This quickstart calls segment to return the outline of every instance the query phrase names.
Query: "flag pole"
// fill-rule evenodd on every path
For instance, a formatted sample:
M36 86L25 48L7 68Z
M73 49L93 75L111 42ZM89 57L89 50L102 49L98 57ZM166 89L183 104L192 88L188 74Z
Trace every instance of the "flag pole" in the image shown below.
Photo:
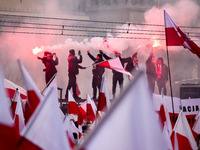
M175 122L175 114L174 109L173 94L172 86L171 77L171 70L170 72L171 68L170 70L169 56L168 48L167 43L168 43L167 40L166 27L165 28L165 32L166 42L166 46L167 58L168 66L169 72L168 70L169 77L170 87L171 99L172 103L173 117L173 122ZM164 11L164 20L166 26L165 13L165 9Z
M169 72L168 70L169 75L170 87L171 96L172 104L173 116L173 120L175 123L175 115L174 108L173 95L172 85L171 78L171 70L170 72L171 68L170 70L169 56L168 47L167 48L167 57Z
M53 80L57 74L56 72L49 81L41 92L42 95L46 89L50 84Z

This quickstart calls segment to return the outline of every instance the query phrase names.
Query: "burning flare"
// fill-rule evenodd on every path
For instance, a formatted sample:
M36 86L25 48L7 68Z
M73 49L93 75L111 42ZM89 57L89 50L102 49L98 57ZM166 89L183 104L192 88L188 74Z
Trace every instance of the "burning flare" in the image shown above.
M33 54L36 55L40 52L44 51L40 48L37 47L33 49Z
M152 47L156 47L161 46L161 45L158 40L154 40L154 43Z

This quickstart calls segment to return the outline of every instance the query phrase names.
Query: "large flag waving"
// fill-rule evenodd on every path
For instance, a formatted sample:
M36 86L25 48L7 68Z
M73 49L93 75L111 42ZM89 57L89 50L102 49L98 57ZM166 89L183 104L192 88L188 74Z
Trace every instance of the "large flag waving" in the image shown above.
M107 90L106 81L106 77L104 73L102 77L102 78L100 91L98 99L98 109L97 107L98 111L105 111L107 108L108 110L108 108L111 104L109 98L109 96Z
M97 108L93 99L92 101L90 97L87 93L87 101L86 99L87 103L87 121L95 121L96 117L96 114Z
M147 88L147 85L144 72L140 72L129 86L114 104L108 111L91 134L86 140L81 147L82 149L89 150L137 150L148 150L146 149L153 150L165 150L167 149L161 134L161 130L160 129L159 124L156 118L156 115L153 109L150 93Z
M178 145L179 149L187 149L187 150L192 149L194 149L192 150L197 149L197 146L191 130L191 129L185 116L183 113L182 109L181 112L180 111L179 116L174 127L171 137L172 143L173 146L174 144L173 145L175 136L176 133L177 137Z
M42 95L41 95L39 90L33 80L30 75L24 67L20 62L21 61L18 61L19 67L21 71L24 82L27 92L27 97L28 97L25 107L25 123L27 123L27 122L37 107L41 100Z
M129 75L131 77L132 77L131 73L125 69L123 67L119 58L120 57L115 57L117 58L110 59L106 61L104 61L100 63L96 64L96 65L110 69L114 70L121 73Z
M19 86L9 80L4 78L4 86L6 90L7 94L8 97L12 99L13 99L16 89L17 89L20 94L20 95L22 99L26 99L27 97L27 95L26 90Z
M57 88L56 88L52 86L47 93L45 97L38 106L29 120L25 128L23 129L22 134L23 138L21 140L19 144L19 149L31 149L38 148L52 150L58 149L59 150L63 149L70 150L71 148L64 129L62 117L59 110L58 101Z
M70 91L68 91L68 114L74 114L78 116L79 114L79 108L77 103L73 97Z
M16 149L17 143L19 139L19 135L16 131L14 127L14 126L11 115L10 109L8 103L9 102L7 98L6 97L5 91L3 83L3 76L1 70L1 66L0 69L0 103L0 149L8 150L15 149Z
M183 46L183 47L188 49L189 50L194 54L196 54L200 59L200 49L186 34L182 32L182 31L175 23L167 13L168 12L164 11L165 26L166 40L166 45L169 46Z
M193 127L192 128L193 134L195 138L195 140L198 135L199 133L200 135L200 112L198 112L195 118L195 123Z

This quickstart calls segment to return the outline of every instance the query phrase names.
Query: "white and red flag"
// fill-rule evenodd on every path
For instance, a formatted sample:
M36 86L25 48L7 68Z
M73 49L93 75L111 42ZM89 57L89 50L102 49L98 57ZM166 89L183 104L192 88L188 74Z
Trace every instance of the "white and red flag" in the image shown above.
M9 80L4 78L4 86L6 90L7 94L8 97L12 99L13 99L15 94L16 88L20 94L21 98L25 100L27 98L27 94L26 90L21 87L18 85L14 83Z
M70 91L68 91L68 114L73 114L78 116L79 114L79 108L77 103L73 97Z
M192 128L193 133L195 140L196 138L198 135L199 133L200 135L200 113L198 112L195 118L195 122L193 127Z
M126 74L131 77L132 77L131 73L125 69L123 67L119 58L120 57L115 57L117 58L109 59L109 60L98 63L96 65L110 69L114 70L121 73Z
M87 93L87 101L86 99L87 103L87 121L90 121L88 122L93 121L91 122L95 121L96 118L97 108L94 102L94 99L93 101Z
M162 95L161 100L159 114L159 118L161 123L161 127L163 130L165 125L167 129L167 130L169 133L170 136L172 132L172 126L170 118L168 109L167 108L166 102L165 101L165 97L163 96Z
M166 45L169 46L183 46L183 47L188 49L189 50L194 54L196 54L200 59L200 49L187 35L183 32L182 31L175 23L167 13L164 9L165 28L166 38Z
M25 105L25 123L27 123L27 122L37 107L41 100L42 96L40 92L30 75L20 62L18 59L18 61L19 67L21 71L25 86L25 87L27 91L27 101Z
M19 133L21 132L25 125L24 111L23 110L22 103L23 103L20 96L19 92L17 92L15 98L17 101L16 107L14 115L14 122L15 126Z
M165 98L163 94L162 94L161 98L160 109L158 113L159 113L159 120L161 124L161 128L163 133L163 136L165 140L167 146L169 150L170 150L174 149L172 148L172 144L171 141L170 136L172 132L172 127L170 118L169 113L166 106L166 102L164 101L164 97Z
M18 100L18 96L19 94L18 90L16 90L12 100L11 103L10 107L11 109L12 117L14 118L16 108Z
M82 115L84 118L85 120L86 118L87 106L87 102L85 101L79 106L79 110Z
M102 77L102 78L100 91L98 99L98 106L97 110L100 111L104 111L111 105L107 89L106 82L106 78L104 73Z
M90 135L81 146L82 149L89 150L147 150L145 149L154 150L166 150L167 148L163 138L159 124L157 120L155 112L153 108L152 101L150 93L147 88L146 78L144 72L140 72L125 91L120 95L119 99L115 101L115 102L112 106L107 112Z
M54 150L58 149L59 150L63 149L70 150L70 144L66 135L63 124L63 120L59 109L58 101L57 88L53 87L49 88L47 93L45 97L38 106L31 117L21 133L22 137L18 145L20 150L29 149L43 149Z
M81 116L80 115L78 119L79 119L80 123L83 122L84 120L86 120L86 115L88 114L86 112L87 112L87 102L86 101L84 102L79 106L79 112ZM81 118L80 118L81 117ZM80 120L81 119L81 120Z
M14 126L13 121L11 116L11 112L9 106L9 102L7 98L6 97L5 89L3 83L3 76L1 70L1 66L0 69L0 104L0 149L4 150L8 150L17 149L17 145L20 137Z
M67 137L70 143L71 148L73 148L74 147L76 142L75 141L73 134L73 132L72 128L74 128L72 125L72 124L69 118L66 116L63 123L64 127L64 128L66 132Z
M80 109L77 103L73 97L70 91L68 91L68 114L70 114L78 116L78 125L82 125L84 120L84 114L82 114L80 110L81 108Z
M177 136L178 146L180 150L184 149L191 150L197 149L196 141L195 140L192 133L191 129L187 120L182 110L180 112L177 120L172 133L171 135L171 139L173 147L174 147L175 135Z

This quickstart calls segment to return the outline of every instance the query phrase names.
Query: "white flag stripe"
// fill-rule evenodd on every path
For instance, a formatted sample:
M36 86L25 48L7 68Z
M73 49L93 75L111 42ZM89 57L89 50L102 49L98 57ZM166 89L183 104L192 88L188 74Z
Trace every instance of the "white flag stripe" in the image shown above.
M48 92L46 96L40 105L39 105L34 113L28 122L27 125L22 132L22 135L29 140L43 149L53 150L58 149L70 149L69 141L68 141L64 128L63 124L63 120L60 113L58 103L58 98L56 94L57 89L53 86Z
M111 105L111 104L108 93L107 88L106 79L105 72L102 77L101 85L100 92L103 93L104 93L106 100L107 107L108 109Z
M116 58L108 60L110 66L113 70L126 74L130 76L132 76L130 72L126 71L123 67L119 58L120 57L116 57Z
M182 110L180 112L177 120L173 130L177 133L178 133L187 138L190 144L190 145L193 149L197 149L196 143L192 133L191 129L187 120Z
M22 102L19 91L18 94L16 96L17 102L17 106L16 107L14 121L16 119L16 115L18 115L19 123L19 132L23 131L22 130L25 126L25 120L23 112L22 104L21 100Z

